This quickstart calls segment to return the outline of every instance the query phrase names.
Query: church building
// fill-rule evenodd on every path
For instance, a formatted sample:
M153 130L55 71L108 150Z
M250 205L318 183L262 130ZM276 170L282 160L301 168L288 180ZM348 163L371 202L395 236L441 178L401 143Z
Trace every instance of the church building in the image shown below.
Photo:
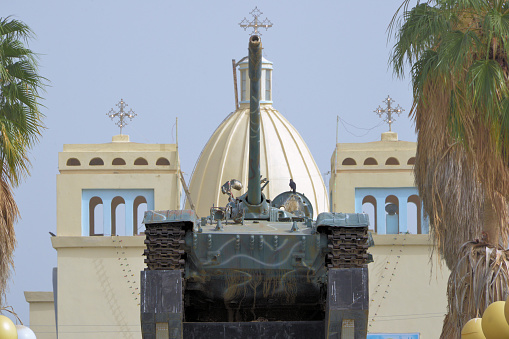
M113 136L112 143L96 144L80 144L64 145L63 151L59 153L57 183L57 235L51 238L53 248L57 251L57 267L53 273L54 292L25 292L26 299L30 304L30 324L38 339L55 338L63 339L96 338L140 338L139 301L139 272L145 268L142 255L145 247L144 227L141 221L146 210L161 209L180 209L181 185L179 177L180 167L177 144L145 144L130 142L128 134Z

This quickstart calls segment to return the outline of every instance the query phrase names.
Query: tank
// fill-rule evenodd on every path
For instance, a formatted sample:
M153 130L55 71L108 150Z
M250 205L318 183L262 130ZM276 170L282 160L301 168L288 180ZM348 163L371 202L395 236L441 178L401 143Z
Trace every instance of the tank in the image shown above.
M208 322L274 322L325 321L328 311L329 271L337 269L362 268L365 272L358 284L364 286L362 298L367 299L367 292L368 228L369 223L367 214L347 213L321 213L315 218L312 204L305 195L293 189L280 194L272 200L266 199L263 190L269 181L260 177L260 85L262 50L260 36L252 35L249 41L250 111L249 157L249 178L246 194L235 196L244 184L234 178L223 184L220 191L228 196L227 206L211 207L209 216L197 216L193 210L147 211L144 218L146 238L145 262L149 271L160 270L180 271L182 278L183 321L187 323ZM367 319L367 310L362 310L366 321L361 330L365 339Z

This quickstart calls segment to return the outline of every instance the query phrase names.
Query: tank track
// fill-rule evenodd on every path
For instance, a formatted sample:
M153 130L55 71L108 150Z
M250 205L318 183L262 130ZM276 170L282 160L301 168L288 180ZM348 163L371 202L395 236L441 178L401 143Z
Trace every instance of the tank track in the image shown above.
M184 255L185 253L183 248L185 232L181 223L170 223L168 224L147 224L145 232L146 238L144 242L146 246L143 255L146 256L144 261L147 265L146 270L179 270L184 271L185 259Z
M348 268L363 267L367 264L368 256L367 250L368 248L368 231L367 227L329 227L327 232L328 240L328 245L330 252L326 257L326 266L329 268Z

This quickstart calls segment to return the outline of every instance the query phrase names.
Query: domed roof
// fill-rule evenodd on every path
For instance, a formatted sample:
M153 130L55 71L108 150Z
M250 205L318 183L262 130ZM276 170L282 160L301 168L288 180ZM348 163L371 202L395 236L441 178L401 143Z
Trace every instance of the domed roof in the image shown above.
M328 210L327 194L323 179L315 162L307 146L295 128L276 110L271 105L262 104L260 110L261 129L260 146L260 171L262 178L266 178L270 181L263 191L267 199L274 199L278 194L290 190L289 185L290 177L296 182L298 192L303 193L312 202L315 218L317 214ZM195 167L190 184L190 194L197 213L201 217L209 215L210 206L226 206L228 196L221 193L221 185L232 179L239 179L243 184L243 188L240 192L232 191L238 196L246 192L248 180L249 138L249 110L248 105L241 105L240 109L230 114L220 125L213 134L204 148Z

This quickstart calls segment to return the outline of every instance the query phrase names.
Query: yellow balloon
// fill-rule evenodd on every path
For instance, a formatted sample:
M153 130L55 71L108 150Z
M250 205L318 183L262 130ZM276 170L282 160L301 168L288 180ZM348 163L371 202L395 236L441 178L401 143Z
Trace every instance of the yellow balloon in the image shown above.
M509 323L509 303L507 301L508 299L509 301L509 296L508 298L506 301L506 303L504 307L504 310L506 321L507 322Z
M481 318L474 318L470 320L464 325L464 326L461 332L461 338L464 339L486 339L482 331Z
M483 315L481 324L483 332L486 338L487 339L492 339L509 338L509 325L506 320L504 312L505 301L498 301L489 305L485 311Z
M5 339L18 339L17 331L15 326L13 322L7 317L2 315L0 315L0 338Z

